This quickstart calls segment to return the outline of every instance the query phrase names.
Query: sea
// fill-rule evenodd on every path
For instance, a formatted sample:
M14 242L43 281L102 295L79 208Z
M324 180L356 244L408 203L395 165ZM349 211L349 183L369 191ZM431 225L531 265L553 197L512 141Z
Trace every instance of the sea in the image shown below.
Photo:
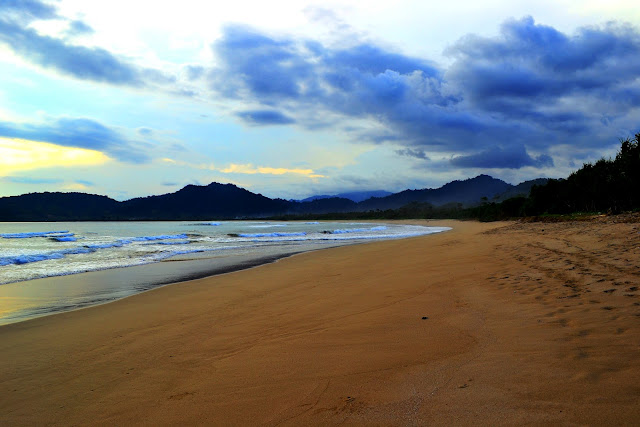
M431 227L414 225L346 222L201 221L173 222L84 222L0 223L0 325L105 303L167 284L252 267L301 252L377 240L413 237L446 231L448 227Z

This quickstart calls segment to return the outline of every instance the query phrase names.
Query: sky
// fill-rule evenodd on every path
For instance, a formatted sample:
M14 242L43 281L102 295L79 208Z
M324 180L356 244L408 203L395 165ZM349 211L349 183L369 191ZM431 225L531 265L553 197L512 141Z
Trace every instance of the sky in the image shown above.
M635 1L556 0L368 1L296 1L290 0L217 2L184 0L179 2L66 0L0 0L0 197L46 191L76 191L107 195L119 200L173 192L189 184L230 183L267 196L289 199L351 191L435 188L453 180L487 174L514 184L539 177L564 178L587 162L615 155L621 140L640 132L640 9Z

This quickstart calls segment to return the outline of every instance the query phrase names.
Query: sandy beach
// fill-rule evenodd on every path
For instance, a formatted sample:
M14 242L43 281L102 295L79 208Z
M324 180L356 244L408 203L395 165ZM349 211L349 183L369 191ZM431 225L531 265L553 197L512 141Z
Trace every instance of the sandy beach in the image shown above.
M301 254L249 270L171 285L104 305L0 327L0 425L194 425L471 425L556 424L571 425L637 425L640 421L640 228L637 215L558 223L487 223L425 220L421 224L453 227L453 231L415 238L369 243Z

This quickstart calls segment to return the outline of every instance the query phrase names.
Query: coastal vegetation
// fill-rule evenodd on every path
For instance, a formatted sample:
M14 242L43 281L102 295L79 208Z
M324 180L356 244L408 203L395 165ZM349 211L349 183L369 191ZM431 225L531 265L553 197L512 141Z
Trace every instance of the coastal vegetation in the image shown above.
M627 211L635 211L640 209L640 132L633 137L621 141L621 146L615 158L611 159L602 158L594 163L587 163L564 179L550 179L546 184L533 186L529 196L510 199L498 204L491 203L469 209L467 213L481 219L502 219L512 217L532 216L536 217L545 216L551 217L561 215L572 217L586 213L608 213L615 214Z

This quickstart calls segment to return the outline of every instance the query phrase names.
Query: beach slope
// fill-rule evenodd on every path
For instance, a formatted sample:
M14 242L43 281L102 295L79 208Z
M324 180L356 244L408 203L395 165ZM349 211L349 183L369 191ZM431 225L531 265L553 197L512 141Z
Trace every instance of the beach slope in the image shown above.
M330 424L416 425L523 424L636 424L640 419L640 269L640 226L635 217L552 224L530 223L423 222L427 225L452 225L453 231L415 238L362 244L302 254L253 269L168 286L104 305L0 327L0 424L104 425L143 424L289 425Z

